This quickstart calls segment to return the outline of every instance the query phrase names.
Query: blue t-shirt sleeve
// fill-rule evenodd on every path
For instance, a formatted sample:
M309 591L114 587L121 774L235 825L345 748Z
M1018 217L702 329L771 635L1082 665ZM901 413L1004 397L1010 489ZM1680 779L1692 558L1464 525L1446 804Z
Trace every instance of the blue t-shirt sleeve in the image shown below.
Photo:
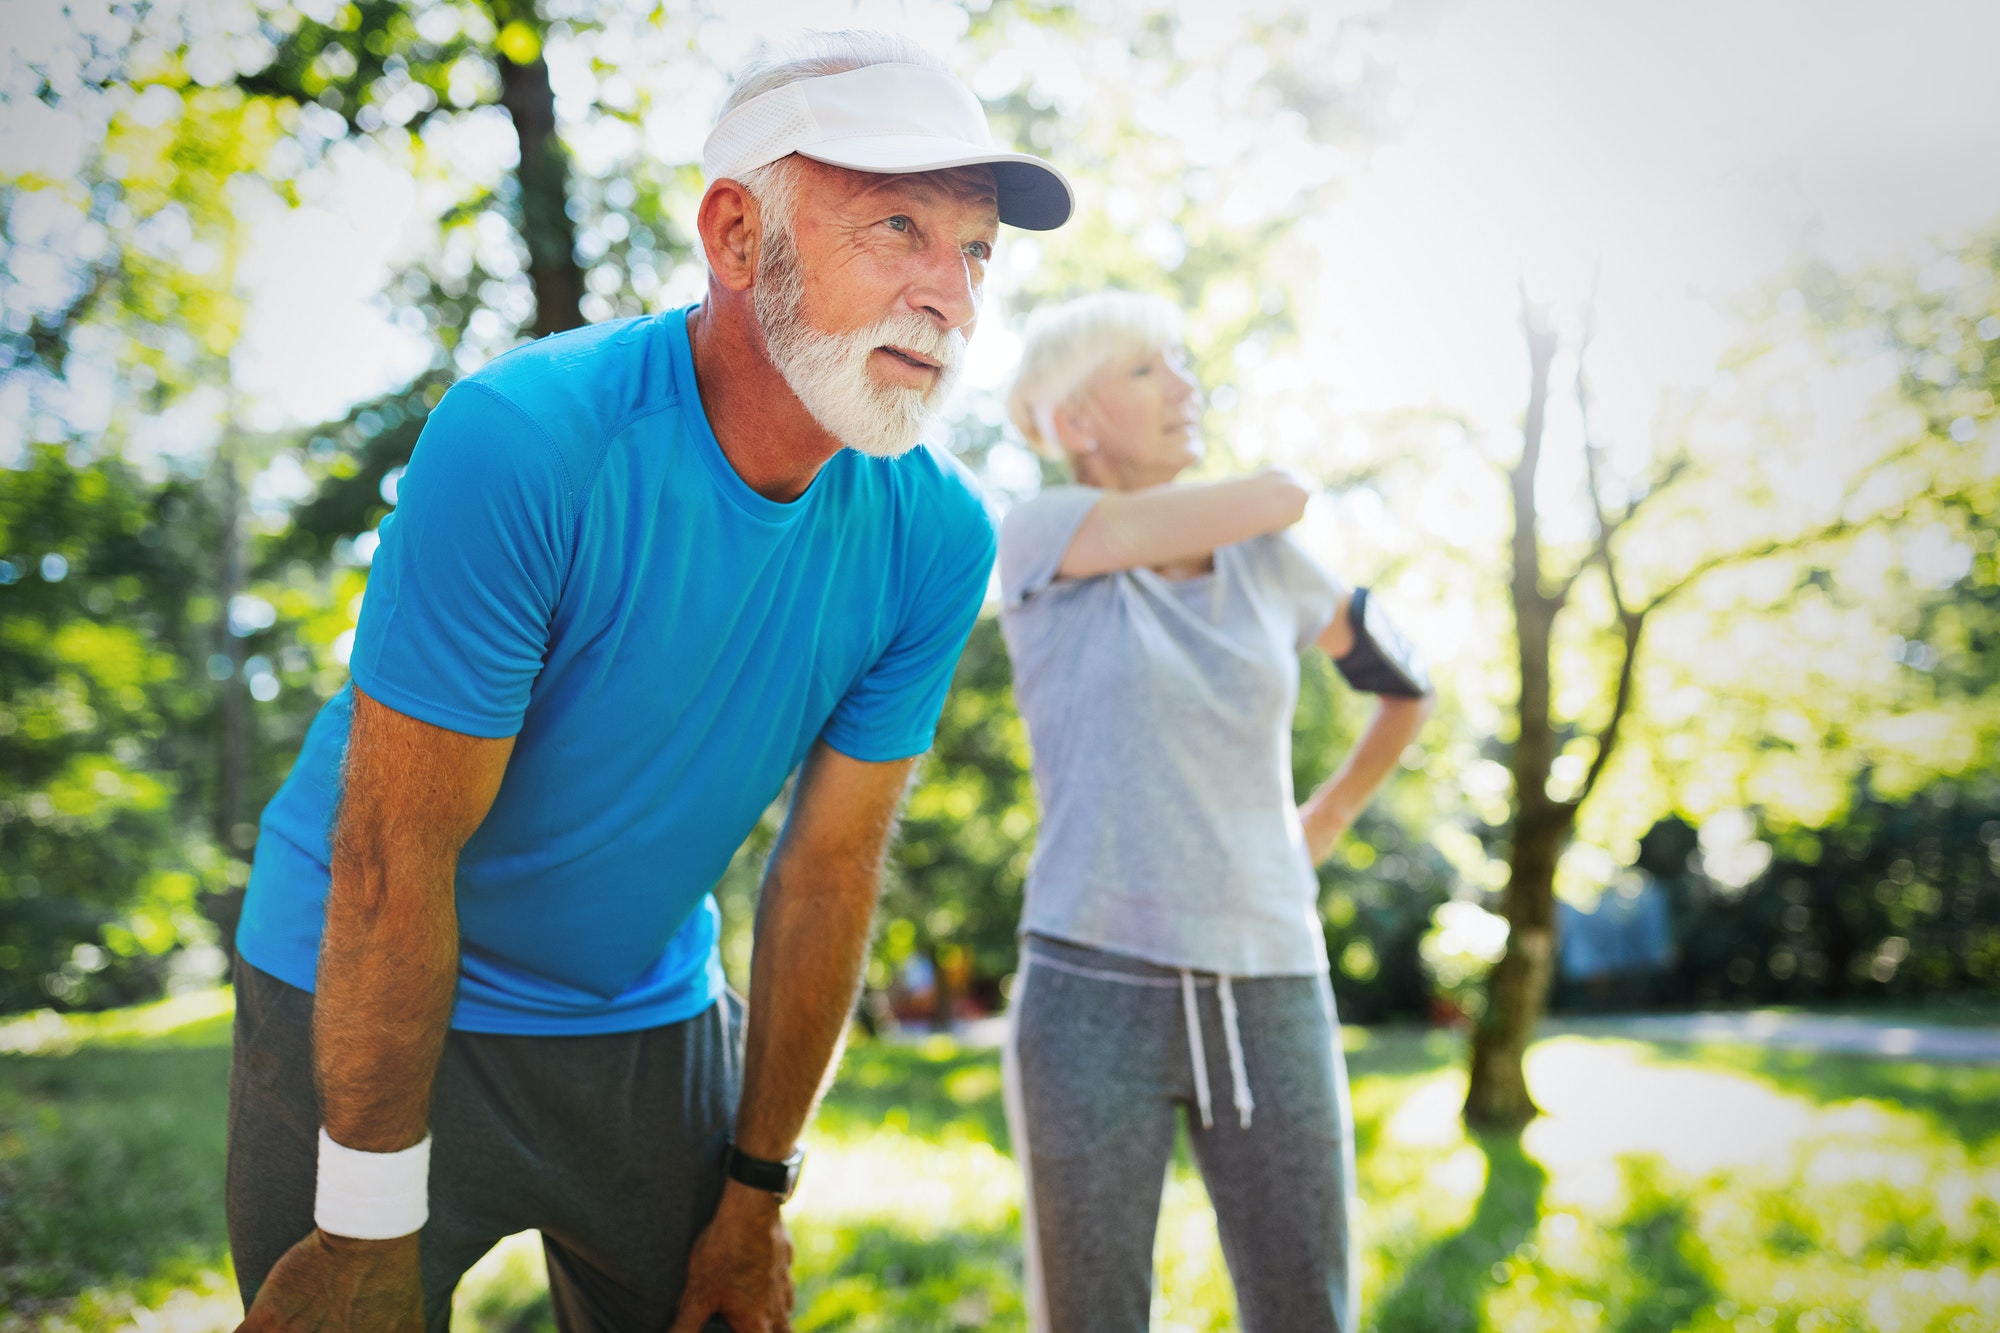
M350 667L357 687L376 701L425 722L469 735L499 739L517 733L543 659L573 535L572 493L559 451L543 429L511 402L475 381L453 387L430 415L399 486L397 509L383 525L355 637Z
M923 577L890 645L839 701L821 734L826 743L847 756L868 762L887 762L920 754L929 748L957 662L984 598L993 567L995 541L992 523L976 499L968 496L972 513L948 519L959 532L955 547L940 554Z

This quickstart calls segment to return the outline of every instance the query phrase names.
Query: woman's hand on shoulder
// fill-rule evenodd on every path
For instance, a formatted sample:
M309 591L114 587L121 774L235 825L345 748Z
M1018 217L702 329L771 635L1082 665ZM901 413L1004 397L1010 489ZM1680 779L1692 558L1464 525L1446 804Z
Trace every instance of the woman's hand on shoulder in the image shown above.
M1209 482L1169 484L1132 492L1107 492L1077 528L1058 570L1062 578L1086 578L1127 569L1172 564L1206 557L1219 548L1287 528L1301 519L1314 489L1300 474L1288 468L1272 467L1241 477Z

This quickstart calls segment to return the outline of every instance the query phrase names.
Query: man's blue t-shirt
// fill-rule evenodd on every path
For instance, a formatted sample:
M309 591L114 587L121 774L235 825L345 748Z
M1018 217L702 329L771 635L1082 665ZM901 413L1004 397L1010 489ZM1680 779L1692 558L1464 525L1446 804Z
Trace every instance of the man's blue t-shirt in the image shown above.
M721 988L713 888L735 850L817 738L863 762L904 759L928 748L951 674L988 584L993 528L966 470L926 447L890 461L841 450L794 503L775 503L747 487L721 451L698 396L683 310L553 336L508 353L449 391L428 419L381 534L351 654L352 681L316 717L291 775L265 811L237 944L247 962L295 986L313 989L329 879L329 839L355 686L389 708L465 735L517 738L494 806L460 855L456 889L463 957L454 1028L514 1034L585 1034L639 1029L689 1018L711 1005Z

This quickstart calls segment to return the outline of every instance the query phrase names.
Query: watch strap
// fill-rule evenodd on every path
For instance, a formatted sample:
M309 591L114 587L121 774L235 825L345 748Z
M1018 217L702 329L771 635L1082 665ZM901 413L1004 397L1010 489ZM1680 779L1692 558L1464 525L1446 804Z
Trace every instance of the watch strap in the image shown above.
M796 1187L805 1154L804 1147L796 1148L787 1158L776 1161L756 1157L744 1152L732 1142L727 1146L725 1163L728 1176L739 1183L773 1194L782 1202L789 1199Z

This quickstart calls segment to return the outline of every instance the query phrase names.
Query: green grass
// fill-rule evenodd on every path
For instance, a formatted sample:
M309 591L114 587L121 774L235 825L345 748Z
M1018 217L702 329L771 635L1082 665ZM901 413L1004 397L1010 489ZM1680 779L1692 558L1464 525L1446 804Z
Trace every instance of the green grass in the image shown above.
M1914 1064L1733 1046L1701 1049L1565 1036L1537 1045L1530 1080L1548 1114L1517 1140L1468 1137L1455 1116L1465 1087L1456 1037L1381 1029L1348 1032L1363 1179L1365 1327L1380 1333L1829 1333L1833 1330L1964 1333L2000 1328L2000 1068ZM208 996L90 1019L0 1025L0 1308L0 1331L126 1327L143 1306L183 1331L231 1328L236 1314L220 1219L227 996ZM913 1046L857 1045L814 1130L815 1156L793 1214L801 1331L1020 1329L1019 1186L1008 1151L995 1056L939 1041ZM1156 1330L1233 1328L1233 1304L1202 1187L1182 1153L1170 1177L1160 1232ZM459 1291L457 1327L510 1332L552 1327L538 1245L522 1235L489 1254Z
M228 995L211 993L88 1018L41 1017L0 1026L0 1308L17 1320L72 1306L78 1294L95 1287L111 1292L81 1313L89 1320L109 1319L131 1303L151 1305L204 1281L227 1259L223 1215L223 1158L229 1030Z

